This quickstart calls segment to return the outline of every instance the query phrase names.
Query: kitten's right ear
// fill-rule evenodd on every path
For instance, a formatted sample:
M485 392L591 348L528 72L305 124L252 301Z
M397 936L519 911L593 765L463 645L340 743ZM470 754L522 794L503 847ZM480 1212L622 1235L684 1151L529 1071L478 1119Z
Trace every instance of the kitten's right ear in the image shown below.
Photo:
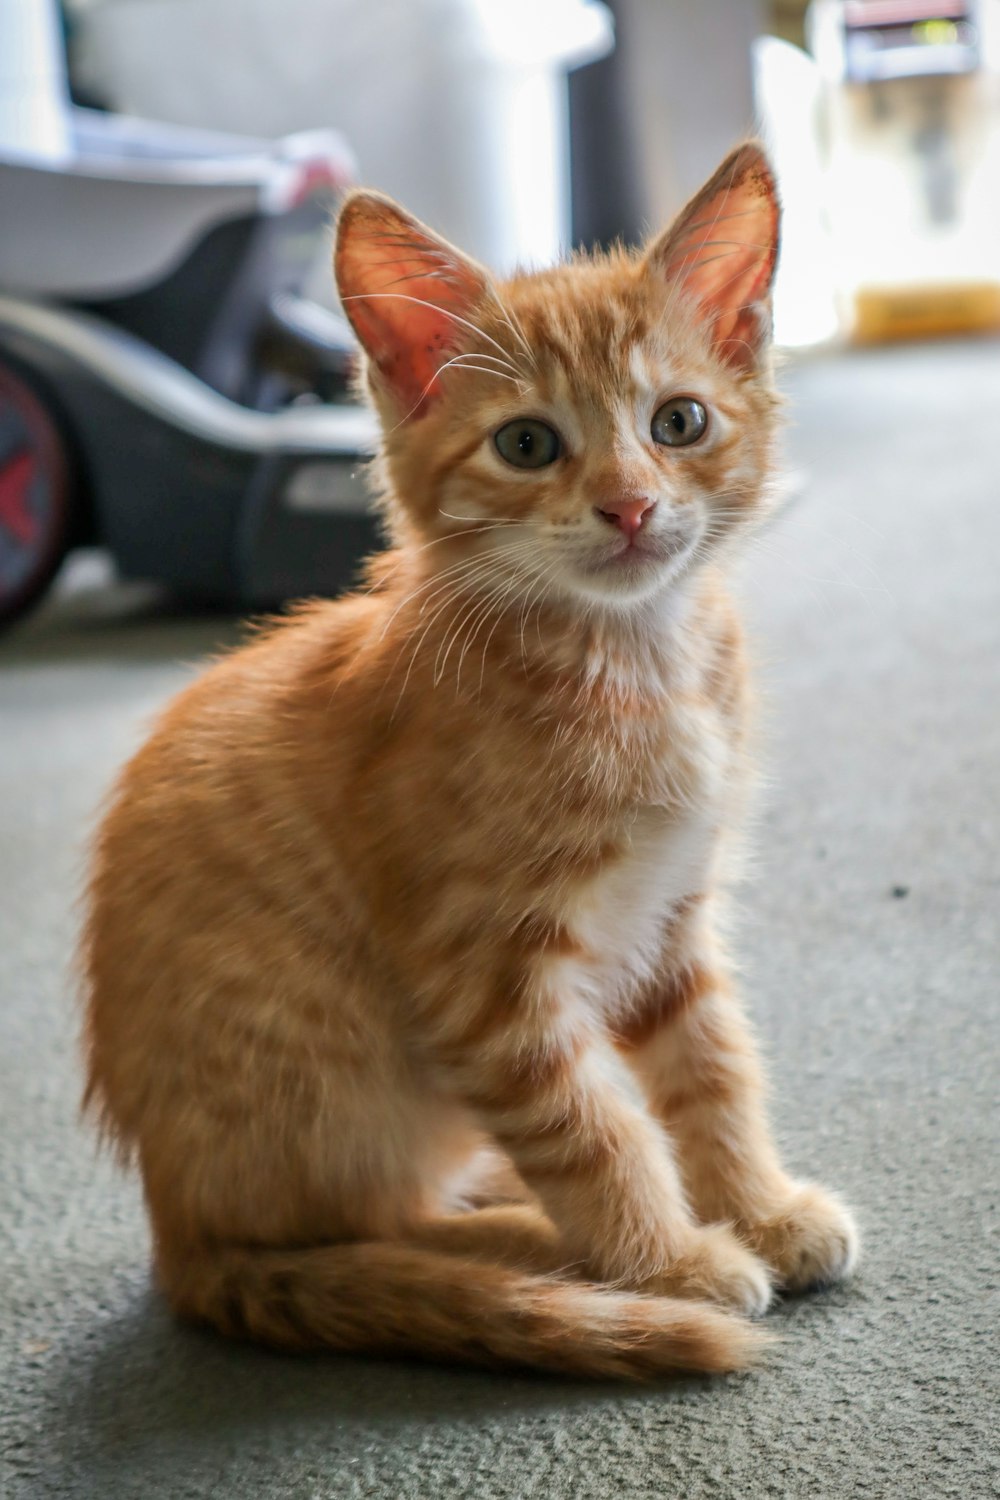
M710 328L717 352L725 362L738 368L752 368L770 333L770 296L779 246L780 206L773 172L762 146L750 140L732 152L707 183L647 252L646 265L655 275L681 287L694 298Z
M420 414L435 394L437 373L468 331L470 317L489 291L486 272L381 194L361 190L347 197L339 217L333 268L345 312L382 383L405 416Z

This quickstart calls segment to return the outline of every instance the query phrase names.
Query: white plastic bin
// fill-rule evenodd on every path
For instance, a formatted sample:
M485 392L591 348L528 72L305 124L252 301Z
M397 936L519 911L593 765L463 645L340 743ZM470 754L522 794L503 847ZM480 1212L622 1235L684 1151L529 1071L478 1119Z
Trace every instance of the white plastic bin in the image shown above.
M117 109L166 120L269 136L326 124L343 129L359 157L361 180L392 195L479 258L498 269L551 262L570 239L566 73L570 68L603 55L614 45L611 16L600 0L91 0L80 16L79 65L88 85Z
M69 156L68 98L62 37L59 29L55 0L0 0L0 153L51 161L62 161Z

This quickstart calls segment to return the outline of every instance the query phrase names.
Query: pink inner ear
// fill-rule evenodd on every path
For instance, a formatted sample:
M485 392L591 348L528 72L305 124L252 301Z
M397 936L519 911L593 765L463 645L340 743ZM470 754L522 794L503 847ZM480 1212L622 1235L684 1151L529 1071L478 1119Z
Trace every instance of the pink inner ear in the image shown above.
M341 216L335 262L337 282L345 310L362 345L407 415L418 415L434 396L438 371L469 330L465 322L485 293L485 280L478 268L386 200L362 194L348 201Z
M652 253L669 281L678 281L697 299L712 322L713 340L724 359L739 366L751 362L761 342L763 326L759 306L768 296L777 258L780 212L774 179L764 153L752 145L736 151L681 215Z

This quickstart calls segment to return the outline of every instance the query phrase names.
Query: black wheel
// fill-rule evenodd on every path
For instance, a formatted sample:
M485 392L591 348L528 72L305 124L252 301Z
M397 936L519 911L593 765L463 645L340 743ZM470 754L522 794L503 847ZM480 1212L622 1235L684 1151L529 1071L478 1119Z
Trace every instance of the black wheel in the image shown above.
M22 615L45 593L68 547L72 517L72 483L65 444L57 422L31 387L11 369L0 364L0 628Z

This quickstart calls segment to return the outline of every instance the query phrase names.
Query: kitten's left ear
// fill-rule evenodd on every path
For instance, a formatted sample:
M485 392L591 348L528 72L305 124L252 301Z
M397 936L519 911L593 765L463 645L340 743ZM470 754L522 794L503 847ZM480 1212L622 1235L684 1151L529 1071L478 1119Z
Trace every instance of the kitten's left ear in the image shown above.
M646 256L647 269L673 283L678 283L697 300L710 324L716 350L726 363L741 369L752 369L770 336L770 292L778 253L780 208L773 172L763 148L752 140L735 149L669 228L653 243Z

